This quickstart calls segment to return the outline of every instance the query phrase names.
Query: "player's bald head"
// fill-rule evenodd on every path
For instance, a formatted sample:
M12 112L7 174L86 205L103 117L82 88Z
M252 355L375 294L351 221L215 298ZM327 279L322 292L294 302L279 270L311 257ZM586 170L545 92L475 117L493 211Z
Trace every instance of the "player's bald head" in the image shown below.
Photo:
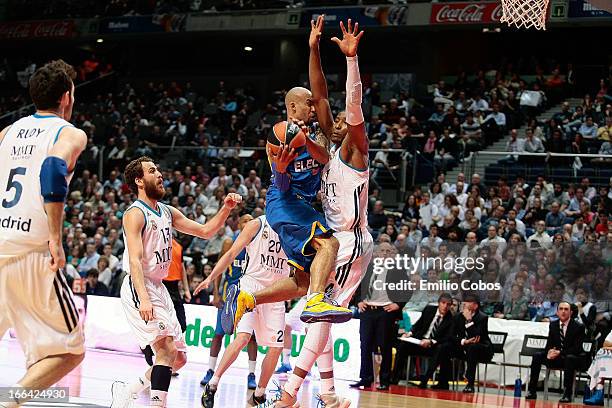
M311 91L303 87L294 87L288 91L285 97L285 103L287 106L292 103L304 103L307 99L311 97Z

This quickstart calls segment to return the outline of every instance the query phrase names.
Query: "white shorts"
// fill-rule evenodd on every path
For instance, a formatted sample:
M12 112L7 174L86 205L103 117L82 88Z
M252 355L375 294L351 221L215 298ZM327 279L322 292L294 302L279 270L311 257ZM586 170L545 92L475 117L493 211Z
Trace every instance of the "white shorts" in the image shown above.
M252 312L244 314L236 329L236 333L255 333L257 344L262 346L273 347L283 347L284 342L285 320L285 307L284 302L277 302L258 305ZM264 288L259 284L247 275L240 279L240 288L252 293Z
M332 294L332 299L342 306L347 307L354 293L359 286L366 272L372 257L374 245L372 235L365 229L360 230L336 232L333 234L339 242L339 249L335 264L334 269L330 275L326 291L331 290Z
M0 339L8 329L13 327L24 352L28 368L46 357L63 354L81 354L85 353L83 332L71 290L61 272L54 273L48 266L49 258L48 252L33 252L8 260L3 260L0 264Z
M304 332L305 323L301 321L300 317L302 313L307 301L307 297L302 297L286 315L285 322L286 320L286 325L290 326L292 331L297 332Z
M182 331L174 309L173 302L167 289L161 282L157 283L151 281L145 278L145 287L153 307L153 314L154 320L147 323L141 317L138 309L140 302L131 281L131 276L126 275L123 281L121 289L121 300L126 317L140 347L144 348L148 345L152 345L162 337L173 337L178 350L186 352L187 350Z

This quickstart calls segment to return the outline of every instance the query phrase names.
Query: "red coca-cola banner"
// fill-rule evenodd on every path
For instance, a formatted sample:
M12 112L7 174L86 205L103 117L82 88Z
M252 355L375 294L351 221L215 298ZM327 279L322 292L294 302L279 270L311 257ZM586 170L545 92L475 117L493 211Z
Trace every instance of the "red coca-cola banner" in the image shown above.
M465 2L463 3L433 3L430 20L430 24L468 24L499 23L502 15L502 8L500 2Z
M73 36L75 24L73 20L51 20L47 21L32 21L18 22L0 23L0 39L21 39L44 38L68 38Z

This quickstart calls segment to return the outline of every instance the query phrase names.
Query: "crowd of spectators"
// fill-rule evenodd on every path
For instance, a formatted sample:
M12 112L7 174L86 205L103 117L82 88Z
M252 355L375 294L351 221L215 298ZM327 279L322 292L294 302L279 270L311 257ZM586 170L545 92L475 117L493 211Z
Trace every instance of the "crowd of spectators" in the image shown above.
M555 113L551 119L545 123L532 122L526 129L524 135L519 135L518 131L513 130L505 151L512 153L502 162L509 163L519 161L518 156L511 154L525 152L532 153L564 153L612 155L612 89L609 89L605 80L600 80L599 89L594 98L589 94L585 95L580 105L572 108L568 102L563 103L559 112ZM561 165L568 162L573 164L574 160L555 158L548 161L553 161L555 165ZM594 164L607 165L611 163L610 159L595 159L590 162Z
M391 173L394 179L399 179L400 163L405 158L413 160L418 151L419 163L429 163L438 172L446 172L473 152L480 150L503 137L509 130L519 128L523 123L536 124L535 116L570 91L573 84L573 69L570 64L562 75L560 66L553 66L548 75L540 65L535 66L535 75L529 77L529 81L519 75L511 63L501 69L478 70L472 75L462 71L451 83L441 80L431 87L430 99L418 100L402 95L387 102L381 102L377 82L368 91L373 106L380 106L380 110L373 109L369 129L369 135L373 147L400 149L406 153L381 151L374 157L375 181L379 180L379 175Z

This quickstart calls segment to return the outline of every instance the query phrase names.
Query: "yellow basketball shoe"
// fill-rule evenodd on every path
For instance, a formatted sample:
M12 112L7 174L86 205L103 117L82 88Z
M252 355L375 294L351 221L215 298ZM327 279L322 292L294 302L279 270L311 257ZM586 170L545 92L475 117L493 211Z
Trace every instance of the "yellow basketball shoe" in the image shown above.
M306 323L320 322L341 323L348 321L354 316L350 309L339 306L332 300L327 297L322 293L316 293L308 300L300 317L300 320Z
M250 293L239 289L238 285L232 285L227 291L226 300L223 307L221 318L222 328L226 334L233 334L240 320L245 313L253 311L255 307L255 297Z

